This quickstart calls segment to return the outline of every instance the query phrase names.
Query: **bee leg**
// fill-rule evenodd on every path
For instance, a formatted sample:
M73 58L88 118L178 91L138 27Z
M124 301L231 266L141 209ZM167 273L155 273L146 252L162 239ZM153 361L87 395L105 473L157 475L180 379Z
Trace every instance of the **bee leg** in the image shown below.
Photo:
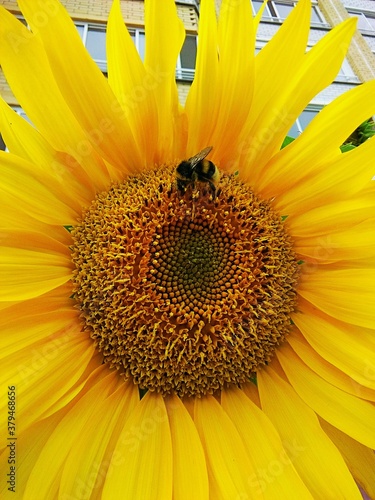
M209 181L210 188L212 193L212 197L214 201L216 197L216 195L217 190L215 184Z
M182 193L185 193L188 184L187 182L181 179L177 178L177 186L178 190Z

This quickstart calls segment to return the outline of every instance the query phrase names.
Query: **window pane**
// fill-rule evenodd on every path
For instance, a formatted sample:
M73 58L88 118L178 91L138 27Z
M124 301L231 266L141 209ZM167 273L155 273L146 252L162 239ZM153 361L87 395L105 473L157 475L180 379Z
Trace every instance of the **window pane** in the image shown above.
M143 33L138 33L138 46L137 48L139 53L142 60L143 61L144 61L145 53L145 34Z
M196 54L196 36L186 36L181 52L180 56L181 60L181 68L193 69L195 68Z
M259 10L263 4L263 0L252 0L253 10L254 14L257 14ZM266 17L270 17L270 16L270 15L268 7L267 4L263 12L263 18Z
M84 30L84 26L80 25L76 25L76 27L79 33L81 38L83 38Z
M6 146L2 138L1 133L0 136L0 150L5 151L6 147Z
M293 5L289 4L280 3L278 2L274 2L274 4L280 17L283 19L285 19L293 9Z
M318 112L314 110L304 110L299 117L299 122L301 126L302 130L304 130L311 121L317 114Z
M86 45L87 49L94 60L106 61L105 39L106 35L104 30L99 29L89 28L87 36Z
M313 6L312 8L312 12L311 21L312 23L316 23L318 24L323 22L323 20L319 12L318 11L317 7Z
M263 3L263 1L261 0L252 0L253 10L255 13L259 13L258 12L261 7Z
M373 17L369 17L371 16L366 15L366 18L371 27L370 30L371 28L374 32L375 30L375 18Z
M360 13L357 13L349 12L349 15L352 17L357 17L358 19L357 28L361 30L369 30L370 28L370 27L364 15Z
M296 138L300 135L300 133L298 129L296 122L289 131L287 135L291 137Z

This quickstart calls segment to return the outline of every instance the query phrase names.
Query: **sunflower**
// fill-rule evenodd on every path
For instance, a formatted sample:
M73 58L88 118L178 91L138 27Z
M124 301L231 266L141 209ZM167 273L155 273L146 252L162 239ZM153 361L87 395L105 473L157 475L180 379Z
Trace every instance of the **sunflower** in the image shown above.
M281 149L289 129L312 97L332 82L338 72L355 29L353 18L334 28L306 54L311 10L310 0L301 0L272 39L255 57L255 34L261 13L253 19L249 0L223 0L218 22L213 0L201 2L199 41L195 78L183 108L178 101L174 66L185 35L173 1L145 1L146 57L142 63L121 17L119 0L113 2L107 29L108 80L89 57L70 18L58 1L18 0L30 30L4 9L0 8L0 64L14 93L33 125L16 115L3 100L0 104L1 133L10 152L1 153L1 381L1 415L9 420L1 458L1 496L29 499L306 499L361 499L360 487L375 499L375 449L374 262L374 137L345 154L339 148L354 129L375 113L375 80L362 84L326 106L296 140Z

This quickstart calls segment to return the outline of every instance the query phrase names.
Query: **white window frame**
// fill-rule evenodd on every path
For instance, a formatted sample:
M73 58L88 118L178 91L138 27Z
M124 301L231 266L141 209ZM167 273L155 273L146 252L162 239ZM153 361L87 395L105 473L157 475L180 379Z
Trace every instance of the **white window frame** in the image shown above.
M370 29L366 29L358 27L358 29L361 33L372 36L375 36L375 27L371 27L373 26L367 21L367 17L370 17L375 20L375 11L366 11L358 10L354 8L350 7L347 7L348 14L352 17L357 17L357 15L359 15L364 18L367 23Z
M83 28L83 30L81 38L84 45L86 48L87 43L87 39L88 33L90 29L100 31L104 31L102 32L106 33L106 25L104 24L97 24L86 22L74 21L74 23L77 28L79 27ZM94 58L96 59L92 59L97 63L102 72L106 73L107 71L107 60L99 59Z
M184 68L181 63L181 55L180 53L177 60L176 69L176 79L179 80L191 82L193 81L195 74L195 67L193 68ZM194 37L196 40L196 52L198 49L198 36L196 35L190 34L186 34L186 37Z
M179 55L177 60L176 67L176 79L179 80L191 82L194 78L195 73L195 69L188 68L184 68L181 63L181 56ZM82 28L82 34L81 38L84 45L86 48L88 33L90 29L95 30L99 30L106 31L106 25L102 24L98 24L78 21L75 22L76 27ZM141 45L140 41L142 34L144 38L145 32L143 29L130 27L129 32L132 36L134 40L135 45L139 54ZM98 65L101 70L105 73L107 72L107 60L97 59L93 59ZM197 36L189 34L186 36L193 36L197 38Z
M295 8L296 1L288 0L268 0L262 17L262 21L268 22L266 21L272 22L281 23L286 19L280 13L277 8L277 2L287 4ZM314 11L316 16L322 20L319 22L311 22L311 27L324 28L330 28L329 23L325 19L323 14L320 10L318 5L316 1L312 1L312 8ZM252 5L253 13L256 14L255 9L253 3Z
M178 4L185 5L193 6L195 8L198 13L199 11L199 4L198 0L175 0L175 2L178 6Z
M303 112L304 111L314 111L317 115L322 108L323 110L323 106L322 105L318 105L310 104L302 111L301 115ZM304 129L301 124L299 117L298 117L293 125L296 125L296 127L298 131L298 135L301 135L304 130ZM313 120L315 118L314 116Z

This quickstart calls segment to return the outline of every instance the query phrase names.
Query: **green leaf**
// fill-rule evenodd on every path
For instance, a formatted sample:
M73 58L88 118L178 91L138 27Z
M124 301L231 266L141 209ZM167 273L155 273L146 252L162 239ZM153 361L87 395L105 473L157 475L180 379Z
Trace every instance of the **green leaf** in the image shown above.
M347 152L356 148L356 146L351 143L347 143L340 146L341 152L343 153Z
M281 149L282 149L288 145L296 139L290 136L286 136L284 139L283 144L282 142Z

